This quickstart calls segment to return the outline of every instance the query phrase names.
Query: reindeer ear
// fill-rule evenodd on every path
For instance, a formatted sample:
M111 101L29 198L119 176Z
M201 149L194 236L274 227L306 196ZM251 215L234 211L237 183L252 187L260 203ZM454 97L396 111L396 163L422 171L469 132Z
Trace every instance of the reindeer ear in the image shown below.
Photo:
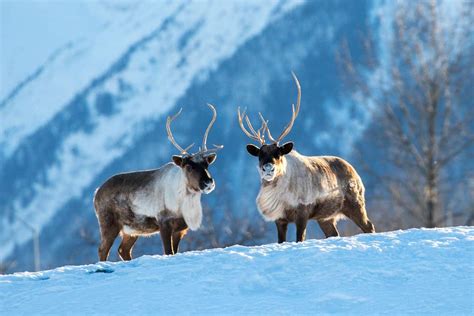
M247 150L250 155L257 156L258 158L260 150L257 146L256 146L252 144L248 144L246 147Z
M217 156L217 154L216 153L212 153L208 155L205 158L207 162L209 165L213 163L215 160Z
M173 155L172 158L173 161L177 166L182 167L184 159L183 158L183 157L177 155Z
M293 142L288 142L279 147L280 153L281 155L285 155L290 153L292 151L293 147Z

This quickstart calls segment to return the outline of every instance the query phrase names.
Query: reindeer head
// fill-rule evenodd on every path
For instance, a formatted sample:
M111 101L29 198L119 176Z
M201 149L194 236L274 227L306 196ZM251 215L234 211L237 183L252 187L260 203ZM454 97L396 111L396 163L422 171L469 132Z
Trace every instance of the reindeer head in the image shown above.
M175 141L170 126L172 121L181 114L182 109L175 115L167 118L166 129L167 127L168 138L175 147L180 151L180 155L173 155L172 158L173 162L182 169L187 180L188 189L192 192L201 192L208 194L214 190L215 186L215 182L208 170L209 165L213 163L217 156L217 151L223 148L222 146L213 145L216 147L212 149L207 149L207 139L209 132L213 125L217 117L217 113L213 105L207 104L214 114L205 132L202 143L202 147L200 147L198 152L191 154L187 152L194 144L194 143L184 149Z
M292 104L292 116L290 121L286 126L280 136L275 140L271 134L268 125L268 121L266 121L260 112L259 115L263 125L257 130L254 129L248 116L245 112L241 113L238 107L238 114L239 124L244 134L253 140L259 142L260 147L250 144L247 145L247 150L250 154L259 158L259 172L262 179L268 182L272 181L278 176L285 172L286 165L283 156L290 153L293 148L293 142L288 142L282 145L279 144L285 136L291 131L295 120L299 112L301 97L301 88L298 80L294 73L292 73L294 79L297 87L298 93L296 107ZM267 145L265 142L265 133L267 133L269 139L272 143ZM244 126L243 119L247 123L248 129Z

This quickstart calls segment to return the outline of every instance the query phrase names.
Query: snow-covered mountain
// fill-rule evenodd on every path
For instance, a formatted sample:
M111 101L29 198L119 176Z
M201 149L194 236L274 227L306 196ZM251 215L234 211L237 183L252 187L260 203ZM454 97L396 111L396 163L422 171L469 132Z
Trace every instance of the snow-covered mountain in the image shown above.
M59 315L70 314L93 315L116 314L120 315L191 314L234 314L238 315L291 314L412 315L470 315L474 309L474 266L472 262L474 254L474 230L471 226L440 229L418 229L322 240L311 240L301 243L271 244L253 247L234 246L229 248L189 252L172 256L145 256L130 262L112 263L108 262L82 266L68 266L49 271L0 276L0 314L5 315Z
M166 5L123 1L124 8L97 2L95 26L97 30L87 32L52 51L52 55L2 98L0 108L0 206L0 261L15 260L15 269L31 269L32 229L40 232L43 266L48 267L67 263L90 262L95 260L95 246L84 247L84 231L96 240L98 230L91 201L94 189L111 175L119 171L158 167L168 161L175 150L167 141L164 125L165 117L183 107L183 114L173 127L178 141L184 143L199 142L210 117L206 102L215 104L220 115L209 141L227 146L211 169L217 182L217 190L204 200L204 205L217 215L227 210L250 221L262 221L256 212L254 202L258 180L253 161L245 152L244 146L248 141L238 128L235 112L237 105L246 106L255 118L259 110L264 112L274 130L281 128L289 118L291 105L297 94L290 72L294 70L302 83L303 105L299 123L291 134L300 151L343 153L357 136L364 119L337 99L338 83L334 51L341 36L353 36L354 27L362 24L371 8L365 2L351 3L344 1L303 3L299 1L173 2ZM347 134L343 141L331 140L326 136L335 132Z
M160 167L177 151L166 138L165 118L183 106L183 114L173 125L175 137L181 144L199 143L210 118L207 101L217 106L218 118L208 142L225 145L215 164L210 169L218 186L211 195L202 198L205 209L204 229L216 224L223 239L238 233L243 235L254 226L265 228L245 244L257 244L274 241L274 225L264 222L254 207L259 182L254 160L244 151L248 140L239 129L236 116L236 106L246 107L256 123L259 110L264 113L274 133L279 133L289 118L297 94L290 72L296 72L302 86L302 108L297 123L288 137L302 154L339 154L351 162L351 145L359 140L369 119L341 95L343 91L335 55L343 38L356 42L367 27L386 34L390 18L390 1L199 1L147 2L149 1L75 1L71 6L54 2L16 5L13 11L6 2L1 2L2 26L1 54L0 127L0 261L8 271L33 270L32 237L35 231L39 233L42 267L49 268L66 264L92 263L97 260L98 227L92 204L93 191L109 177L117 172ZM140 239L134 250L135 255L161 253L159 238ZM195 249L196 240L208 238L198 231L188 234L181 245L183 250ZM316 237L318 230L314 227L308 231L310 239ZM380 26L374 17L382 11L384 18ZM21 34L33 34L25 40ZM74 12L75 18L64 19ZM34 10L45 13L33 15Z

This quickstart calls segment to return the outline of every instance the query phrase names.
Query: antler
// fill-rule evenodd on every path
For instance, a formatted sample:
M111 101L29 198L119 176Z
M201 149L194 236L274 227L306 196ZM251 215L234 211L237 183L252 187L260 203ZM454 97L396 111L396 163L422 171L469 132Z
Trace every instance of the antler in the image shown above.
M269 139L273 142L278 144L291 130L298 115L299 114L301 97L301 87L299 81L293 71L292 75L295 81L297 87L298 93L296 106L296 108L294 104L292 104L292 116L290 122L286 125L284 129L280 135L277 139L277 140L274 139L271 134L269 128L267 128L267 132Z
M211 129L215 121L217 116L217 112L215 108L212 104L207 103L208 107L212 110L213 114L213 116L207 128L203 137L202 146L201 150L200 148L200 153L202 154L206 154L211 152L215 152L223 148L223 145L212 145L216 148L210 149L207 148L207 140L209 132Z
M202 146L197 153L193 154L189 154L188 151L194 144L194 143L190 145L184 149L177 143L171 131L171 122L175 120L182 112L182 107L174 116L168 117L166 123L166 127L168 138L173 145L179 150L181 154L186 155L192 156L199 155L204 156L209 153L213 152L217 152L219 150L223 148L223 145L214 145L215 148L211 149L207 149L207 141L208 135L215 121L217 116L217 112L214 106L208 103L208 107L212 110L213 116L205 132L203 137Z
M178 113L171 117L168 116L167 119L166 124L166 128L168 136L168 138L173 145L179 150L181 154L188 154L188 150L194 145L194 143L190 145L184 149L176 142L171 131L171 127L170 126L172 121L176 119L181 113L182 112L182 108L181 108Z
M265 143L265 137L264 135L266 131L270 141L277 144L290 132L299 113L300 108L301 94L301 87L296 75L292 71L292 75L295 81L297 87L298 93L296 107L292 103L292 114L290 122L286 125L279 137L275 140L271 134L270 130L268 126L268 120L265 120L262 114L260 112L259 115L263 125L256 132L252 125L249 118L245 113L245 109L242 115L238 106L238 114L239 124L243 132L250 138L258 142L262 145L266 144ZM243 123L244 118L246 122L249 130L246 129Z
M268 124L267 126L268 121L267 120L266 122L261 113L259 113L259 115L262 121L262 125L256 132L252 125L249 118L246 114L246 110L244 110L242 114L240 111L240 107L238 107L238 116L239 124L241 128L245 135L263 145L265 144L265 135L264 137L265 132L268 128ZM250 130L250 132L246 129L243 123L244 118Z

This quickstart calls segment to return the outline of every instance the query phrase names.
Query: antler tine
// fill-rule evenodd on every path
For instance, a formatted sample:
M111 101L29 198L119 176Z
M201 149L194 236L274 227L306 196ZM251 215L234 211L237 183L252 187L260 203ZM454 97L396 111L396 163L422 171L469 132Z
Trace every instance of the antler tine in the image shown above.
M245 118L247 123L253 134L257 137L259 141L262 145L265 144L265 131L268 127L268 121L265 120L260 112L259 111L259 115L262 121L262 125L259 129L255 131L248 116L248 114Z
M266 121L260 111L259 114L259 116L262 122L262 126L261 127L258 131L259 135L261 134L262 139L265 140L265 133L268 129L268 121L267 119Z
M194 145L194 143L189 146L185 149L182 148L175 140L173 135L171 131L171 127L170 126L172 121L173 121L181 114L182 110L182 107L176 114L170 117L169 115L167 118L166 125L167 135L168 133L168 138L173 145L179 150L181 154L187 154L189 149Z
M183 150L185 151L183 152L187 153L189 149L193 147L195 143L193 143L191 144Z
M214 148L205 150L206 151L202 151L198 154L205 156L207 156L207 154L216 152L224 148L224 146L222 145L217 145L213 144Z
M217 117L217 112L214 106L213 105L208 103L208 107L212 110L213 114L213 116L205 132L203 139L202 148L200 148L199 153L199 154L204 156L210 153L215 152L216 152L224 147L223 145L212 145L216 148L208 149L207 146L207 139L209 132L211 129Z
M250 120L248 119L248 115L246 115L246 110L244 110L241 114L240 109L240 107L238 107L238 117L239 125L242 130L246 136L247 136L253 140L257 141L263 145L265 143L261 136L257 135L257 134L250 123ZM248 131L245 127L243 123L243 119L244 117L252 132L252 133Z
M246 130L245 126L243 125L243 121L242 117L245 116L246 110L245 108L241 114L240 109L240 108L239 106L237 110L239 125L241 129L244 133L247 136L252 139L254 139L254 136Z
M211 110L213 112L213 116L207 128L203 137L202 148L203 151L207 151L207 139L209 132L213 125L215 121L217 116L217 112L215 108L212 104L208 103L207 104L207 105Z
M267 128L267 133L269 140L273 142L273 143L277 143L278 141L273 138L273 136L272 136L269 128Z
M251 132L258 137L259 135L255 129L254 129L248 116L247 114L245 117L245 119L247 124Z
M263 137L266 131L269 138L272 142L276 143L276 140L272 137L268 124L269 121L264 119L263 115L259 112L260 117L263 123L264 125L265 123L265 129L263 129Z
M296 106L296 108L294 104L292 104L292 116L290 121L286 126L278 138L276 142L277 143L278 143L290 132L299 113L300 108L301 94L301 87L299 81L293 71L292 75L297 87L298 93Z
M268 126L268 120L265 120L262 114L260 113L262 112L259 112L259 116L262 122L262 124L261 128L258 129L258 132L262 132L265 133L265 131ZM263 134L262 134L263 136L265 135Z
M300 108L301 98L301 87L299 81L296 76L294 72L292 70L292 75L294 80L297 87L298 93L297 99L296 112L296 116L298 116Z
M292 113L290 121L285 127L281 134L280 135L277 139L276 143L279 143L291 130L293 126L294 122L296 118L295 113L295 107L292 103Z

